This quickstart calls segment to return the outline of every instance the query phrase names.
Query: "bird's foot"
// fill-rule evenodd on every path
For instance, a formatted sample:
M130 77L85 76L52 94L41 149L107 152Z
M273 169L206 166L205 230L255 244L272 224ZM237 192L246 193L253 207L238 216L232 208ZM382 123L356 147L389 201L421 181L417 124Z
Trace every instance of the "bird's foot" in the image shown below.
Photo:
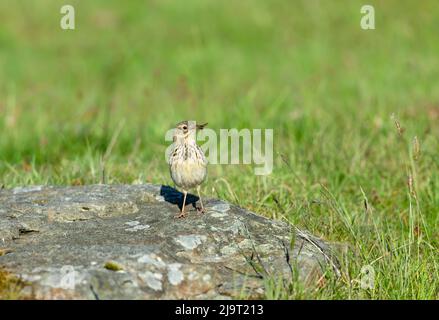
M186 212L183 211L179 213L179 214L173 217L176 219L186 218L187 215Z
M206 211L204 207L198 207L196 208L198 213L200 214L204 214Z

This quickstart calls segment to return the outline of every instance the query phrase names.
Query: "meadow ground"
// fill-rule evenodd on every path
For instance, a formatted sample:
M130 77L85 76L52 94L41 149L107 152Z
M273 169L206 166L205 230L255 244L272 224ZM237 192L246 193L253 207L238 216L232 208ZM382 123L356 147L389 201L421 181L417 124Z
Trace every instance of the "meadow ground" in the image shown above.
M249 165L211 165L208 178L202 189L204 194L225 199L270 218L286 220L344 248L342 279L336 281L331 273L310 288L296 282L286 286L267 280L267 298L356 299L439 299L439 293L439 57L439 4L435 1L367 1L375 7L376 29L368 32L360 28L362 1L309 1L207 1L203 0L169 1L69 1L76 8L76 31L66 31L59 28L61 1L0 1L0 184L8 188L32 184L55 184L74 185L100 183L104 167L106 183L149 183L172 184L164 157L166 146L164 133L182 119L192 119L209 122L209 128L274 128L274 169L270 176L256 176ZM361 288L362 269L371 265L375 278L373 289Z

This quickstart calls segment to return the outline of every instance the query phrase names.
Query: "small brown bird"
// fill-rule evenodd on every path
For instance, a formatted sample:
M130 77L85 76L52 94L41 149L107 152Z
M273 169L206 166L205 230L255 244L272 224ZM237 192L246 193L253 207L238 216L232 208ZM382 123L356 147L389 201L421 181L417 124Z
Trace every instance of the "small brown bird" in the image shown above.
M201 206L201 208L196 208L202 213L204 213L204 208L200 193L200 185L203 183L207 176L207 160L202 150L196 143L196 131L204 128L207 124L198 125L195 121L182 121L176 125L173 137L174 147L169 157L169 165L171 177L175 184L183 190L184 198L180 214L175 217L178 218L182 218L186 217L185 204L188 190L192 188L196 187Z

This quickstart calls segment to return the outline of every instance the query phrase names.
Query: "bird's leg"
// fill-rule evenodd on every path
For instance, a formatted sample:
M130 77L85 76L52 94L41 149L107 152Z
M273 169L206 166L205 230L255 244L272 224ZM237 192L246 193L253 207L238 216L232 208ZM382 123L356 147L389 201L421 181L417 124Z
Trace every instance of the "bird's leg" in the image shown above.
M181 211L179 215L175 216L175 218L184 218L186 217L185 206L186 199L187 195L187 191L185 190L183 190L184 196L182 207Z
M202 208L197 208L197 210L201 213L205 213L205 211L202 200L200 193L200 186L198 186L197 189L198 196L200 201L201 207Z

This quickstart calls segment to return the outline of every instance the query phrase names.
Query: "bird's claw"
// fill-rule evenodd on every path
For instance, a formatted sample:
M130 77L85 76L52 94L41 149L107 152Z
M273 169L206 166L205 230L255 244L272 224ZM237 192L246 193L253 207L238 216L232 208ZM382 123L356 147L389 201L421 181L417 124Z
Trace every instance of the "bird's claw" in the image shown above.
M187 217L186 216L186 212L179 212L181 213L173 217L176 219L179 219Z

